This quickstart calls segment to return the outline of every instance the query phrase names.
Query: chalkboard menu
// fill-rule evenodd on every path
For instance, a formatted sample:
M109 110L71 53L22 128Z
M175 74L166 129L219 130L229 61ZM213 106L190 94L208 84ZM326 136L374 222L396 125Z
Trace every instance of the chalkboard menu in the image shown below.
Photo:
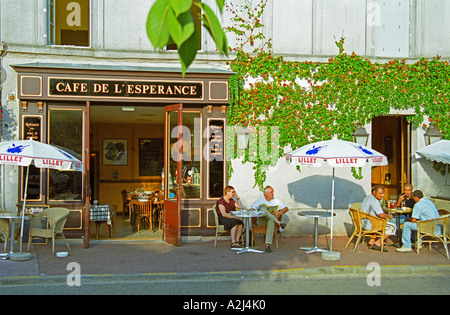
M41 141L41 117L39 116L24 116L23 119L23 139L27 139L31 138L35 141Z
M225 121L220 119L210 119L209 122L210 133L209 140L209 168L208 166L209 173L208 175L209 181L208 198L217 198L221 197L223 193L225 173L224 150L224 125Z
M163 138L139 138L139 176L161 176L161 173L164 166Z

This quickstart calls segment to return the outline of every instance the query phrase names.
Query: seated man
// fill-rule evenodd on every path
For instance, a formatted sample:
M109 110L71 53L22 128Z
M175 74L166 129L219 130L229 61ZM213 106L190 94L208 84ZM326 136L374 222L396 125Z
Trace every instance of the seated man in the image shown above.
M411 208L412 210L415 204L415 203L414 199L412 195L413 188L411 184L410 185L409 183L404 185L404 193L403 193L399 195L396 203L396 207L398 208L402 207L402 202L404 202L405 207ZM399 225L404 223L411 216L408 214L402 214L398 216L397 217L396 215L392 221L390 221L397 225L397 220L400 220Z
M361 205L360 210L369 214L385 219L392 219L394 215L384 213L380 203L384 196L384 189L381 185L377 185L372 188L372 194L366 197L363 201ZM376 240L373 236L368 243L370 249L379 250L381 249L381 239ZM396 227L392 222L387 222L386 226L385 237L386 238L390 235L395 235ZM371 230L371 222L367 219L362 222L362 228L366 230ZM387 252L387 250L384 246L382 251Z
M258 217L257 224L260 225L267 226L265 241L265 253L271 253L271 248L273 236L275 229L275 224L279 225L282 229L287 225L281 222L282 216L285 213L289 211L288 207L283 204L280 200L274 198L274 189L270 186L268 186L263 189L264 197L255 201L251 208L251 209L263 211L265 212L264 216Z
M397 248L396 251L401 252L411 252L411 241L412 231L417 231L417 220L426 220L433 219L439 217L439 214L437 208L431 200L425 199L423 197L423 193L419 190L415 190L412 195L416 203L415 203L411 217L408 221L404 223L402 239L403 246L401 248Z

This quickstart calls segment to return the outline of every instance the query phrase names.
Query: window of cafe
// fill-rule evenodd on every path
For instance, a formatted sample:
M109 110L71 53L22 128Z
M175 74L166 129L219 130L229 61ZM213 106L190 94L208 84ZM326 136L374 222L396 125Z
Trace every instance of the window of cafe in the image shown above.
M183 125L182 130L183 134L182 141L182 199L201 199L201 191L202 149L201 114L198 112L183 112ZM176 199L175 183L176 181L176 154L177 132L177 126L176 113L172 111L169 115L170 133L171 133L170 140L171 156L169 159L168 199Z
M49 109L49 144L65 149L69 153L82 160L83 138L83 111L80 109L71 109L54 107ZM53 169L49 169L48 186L48 200L56 201L73 200L82 200L82 172L60 171Z

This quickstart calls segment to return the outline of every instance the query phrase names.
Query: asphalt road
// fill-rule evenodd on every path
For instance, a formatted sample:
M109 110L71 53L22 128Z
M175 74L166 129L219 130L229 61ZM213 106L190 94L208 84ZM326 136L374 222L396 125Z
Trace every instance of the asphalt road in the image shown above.
M131 281L123 280L108 281L103 278L86 280L81 277L79 285L70 286L63 280L49 283L21 284L4 285L0 286L0 295L26 295L30 294L37 295L121 295L176 295L199 296L203 299L210 295L216 295L241 296L250 295L262 297L269 295L331 295L340 294L351 295L355 294L382 295L398 294L403 295L430 294L434 295L445 294L450 294L450 276L422 276L382 277L376 281L364 278L320 278L254 279L243 279L236 276L226 280L209 279L143 280L135 280ZM177 299L177 301L183 302L183 300ZM176 304L171 306L177 308Z

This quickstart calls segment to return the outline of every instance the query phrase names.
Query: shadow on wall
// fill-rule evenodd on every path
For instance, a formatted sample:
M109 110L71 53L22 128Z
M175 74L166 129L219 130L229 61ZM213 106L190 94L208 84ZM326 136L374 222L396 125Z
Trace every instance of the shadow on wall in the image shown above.
M288 190L294 201L314 208L318 208L331 209L332 176L314 175L288 184ZM367 196L361 186L351 181L335 177L335 196L334 209L347 209L349 205L355 202L361 202Z

